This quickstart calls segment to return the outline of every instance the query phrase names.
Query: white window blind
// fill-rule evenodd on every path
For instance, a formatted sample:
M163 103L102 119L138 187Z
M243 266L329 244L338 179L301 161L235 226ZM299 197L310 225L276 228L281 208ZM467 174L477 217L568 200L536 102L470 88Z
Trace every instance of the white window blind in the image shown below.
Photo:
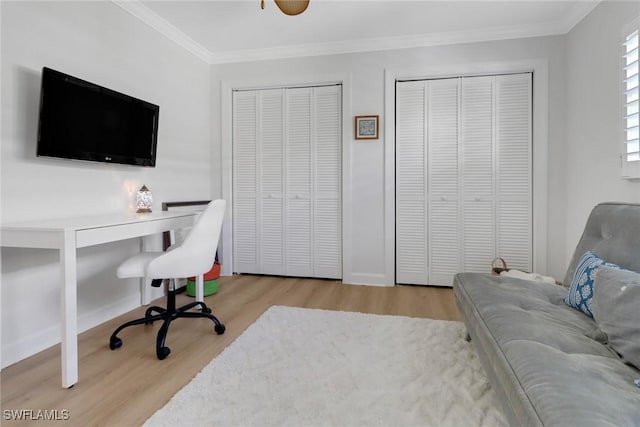
M639 40L640 18L637 18L630 26L626 28L622 51L623 55L622 89L623 137L622 157L623 177L628 178L640 178L640 144L639 131L640 127L639 72Z

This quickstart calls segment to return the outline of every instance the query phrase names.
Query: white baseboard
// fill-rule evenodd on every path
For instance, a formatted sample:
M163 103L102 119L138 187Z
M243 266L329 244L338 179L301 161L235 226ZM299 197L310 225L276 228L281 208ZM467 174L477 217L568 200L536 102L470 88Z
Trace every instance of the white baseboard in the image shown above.
M52 326L41 329L35 334L25 337L23 337L19 340L2 346L2 369L36 354L52 346L59 344L61 340L61 330L60 319L52 319ZM126 297L87 313L85 313L78 318L78 328L79 334L83 332L140 306L140 294L133 294ZM108 337L105 337L105 343L108 343Z

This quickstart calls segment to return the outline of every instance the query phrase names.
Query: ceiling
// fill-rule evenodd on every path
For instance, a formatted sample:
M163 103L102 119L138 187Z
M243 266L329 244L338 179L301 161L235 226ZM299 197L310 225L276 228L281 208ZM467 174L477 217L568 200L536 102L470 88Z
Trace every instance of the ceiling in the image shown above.
M299 16L287 16L280 12L273 0L265 0L265 10L260 9L260 0L213 0L205 1L175 0L171 1L115 1L114 2L209 63L221 63L290 57L439 45L455 43L562 34L566 33L595 7L600 1L522 0L499 1L363 0L312 0L307 10Z

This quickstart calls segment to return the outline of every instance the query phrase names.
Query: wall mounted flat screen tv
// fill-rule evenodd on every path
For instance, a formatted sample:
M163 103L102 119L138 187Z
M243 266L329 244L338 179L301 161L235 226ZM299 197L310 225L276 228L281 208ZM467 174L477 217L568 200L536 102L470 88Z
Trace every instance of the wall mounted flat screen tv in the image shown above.
M44 66L42 75L37 152L37 156L41 156L155 167L156 155L159 107L150 103L48 68Z

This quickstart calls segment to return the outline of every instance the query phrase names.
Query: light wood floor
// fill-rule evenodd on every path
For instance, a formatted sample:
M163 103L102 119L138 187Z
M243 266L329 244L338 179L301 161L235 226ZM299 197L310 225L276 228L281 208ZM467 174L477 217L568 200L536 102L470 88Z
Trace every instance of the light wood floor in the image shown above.
M61 389L59 345L4 369L1 374L1 425L139 426L197 374L205 366L237 337L271 305L280 305L458 320L459 316L451 289L413 286L397 286L391 288L345 285L337 281L240 275L221 278L219 293L206 298L214 313L227 327L225 334L218 337L213 331L213 324L207 319L178 319L170 327L167 344L173 352L163 361L157 360L155 354L155 334L160 324L128 328L119 334L124 343L121 349L112 352L108 346L108 339L113 330L124 321L143 316L145 308L140 308L81 334L79 338L79 382L70 389ZM69 420L53 422L11 422L4 419L5 410L69 410ZM193 300L180 294L179 305Z

